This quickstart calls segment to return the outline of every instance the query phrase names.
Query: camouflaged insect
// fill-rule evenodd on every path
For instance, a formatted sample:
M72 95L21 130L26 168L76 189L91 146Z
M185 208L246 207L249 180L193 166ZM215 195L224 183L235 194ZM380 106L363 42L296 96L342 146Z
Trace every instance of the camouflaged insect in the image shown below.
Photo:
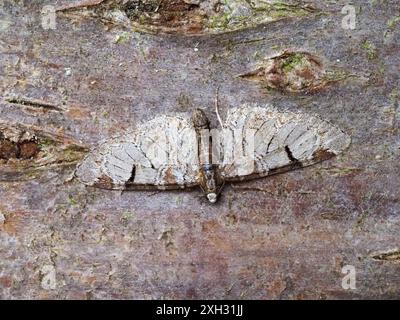
M332 124L315 116L299 113L278 110L270 106L263 107L251 105L229 110L223 128L209 131L209 121L203 111L197 109L191 117L162 115L138 126L136 130L106 142L87 155L76 171L77 178L84 184L105 189L129 190L178 189L200 186L209 201L215 204L225 182L241 181L280 173L308 166L330 158L340 153L350 145L350 137Z

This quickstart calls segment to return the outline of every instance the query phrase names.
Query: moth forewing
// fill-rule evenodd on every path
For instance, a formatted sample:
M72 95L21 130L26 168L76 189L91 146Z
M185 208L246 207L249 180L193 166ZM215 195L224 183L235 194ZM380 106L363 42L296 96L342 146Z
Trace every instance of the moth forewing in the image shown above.
M257 106L251 106L230 110L227 117L226 128L232 132L239 130L244 131L251 127L254 131L254 171L239 171L235 168L242 168L243 164L238 161L239 157L233 156L231 150L237 150L237 142L232 142L233 136L227 138L227 142L224 146L226 154L234 159L230 164L224 158L224 164L220 172L228 181L249 179L283 172L295 169L321 161L340 153L347 148L350 143L350 137L328 122L316 117L301 113L279 111L271 107L261 108ZM246 141L243 139L243 146Z

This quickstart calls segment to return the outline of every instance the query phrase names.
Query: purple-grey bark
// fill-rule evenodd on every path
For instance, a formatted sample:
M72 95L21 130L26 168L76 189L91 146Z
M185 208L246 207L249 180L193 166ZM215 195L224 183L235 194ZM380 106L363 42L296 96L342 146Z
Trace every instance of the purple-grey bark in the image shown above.
M399 124L400 13L397 1L356 1L356 26L354 30L342 28L344 1L309 1L319 14L292 17L231 32L204 33L197 35L149 33L82 13L81 9L58 11L55 30L43 28L41 11L45 5L61 6L69 1L36 1L0 0L0 124L34 131L38 137L38 146L54 156L41 167L35 150L25 151L27 140L17 141L2 135L0 170L0 299L103 299L203 298L284 299L400 298L400 227ZM270 103L283 110L305 111L332 122L352 137L351 147L339 156L311 167L262 179L225 186L222 198L214 205L209 204L199 191L131 192L109 191L87 187L71 178L77 161L99 143L159 114L189 113L196 107L202 108L217 126L213 103L217 86L222 119L230 108L249 102ZM240 76L259 69L266 59L284 54L287 50L308 53L318 58L325 71L335 70L333 81L318 83L318 90L286 90L293 78L280 74L286 83L272 86L259 77L253 81ZM353 265L356 271L356 289L342 289L342 267Z

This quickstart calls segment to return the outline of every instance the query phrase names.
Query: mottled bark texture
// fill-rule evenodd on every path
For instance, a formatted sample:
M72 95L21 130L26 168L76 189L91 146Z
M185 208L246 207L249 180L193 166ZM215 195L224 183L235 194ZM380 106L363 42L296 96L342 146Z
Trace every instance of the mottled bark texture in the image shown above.
M178 1L177 6L154 7L154 3L137 1L121 11L114 11L117 1L46 1L0 0L0 295L1 299L202 298L284 299L327 298L399 298L400 292L399 116L400 16L398 1L369 0L355 1L356 25L354 30L342 27L344 1L288 1L289 7L280 5L257 11L256 17L245 5L233 12L216 6L224 20L207 23L211 14L208 7L196 17L201 1ZM214 128L219 125L213 109L217 86L221 116L224 120L228 109L247 103L271 104L280 109L313 114L330 121L352 137L352 145L339 156L307 168L248 182L226 185L221 199L214 205L209 204L200 191L126 192L102 190L85 186L72 177L76 165L85 154L100 143L160 114L190 113L197 107L204 109ZM342 268L350 264L356 269L356 289L342 289ZM44 5L54 5L57 10L55 29L41 20L51 10ZM262 13L272 16L263 20Z

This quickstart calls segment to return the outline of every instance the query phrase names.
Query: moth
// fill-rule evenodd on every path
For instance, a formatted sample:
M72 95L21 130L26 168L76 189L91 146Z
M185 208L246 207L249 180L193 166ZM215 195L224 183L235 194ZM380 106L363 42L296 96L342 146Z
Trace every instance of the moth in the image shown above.
M141 124L136 129L105 142L88 154L78 166L75 172L76 177L84 184L98 188L120 190L162 190L181 189L200 186L209 202L215 203L225 183L264 177L305 167L330 158L344 151L350 145L351 137L329 122L318 117L299 112L281 111L272 106L245 105L228 111L225 122L221 124L221 128L210 129L210 121L202 110L196 109L191 116L183 115L160 115L149 121Z

